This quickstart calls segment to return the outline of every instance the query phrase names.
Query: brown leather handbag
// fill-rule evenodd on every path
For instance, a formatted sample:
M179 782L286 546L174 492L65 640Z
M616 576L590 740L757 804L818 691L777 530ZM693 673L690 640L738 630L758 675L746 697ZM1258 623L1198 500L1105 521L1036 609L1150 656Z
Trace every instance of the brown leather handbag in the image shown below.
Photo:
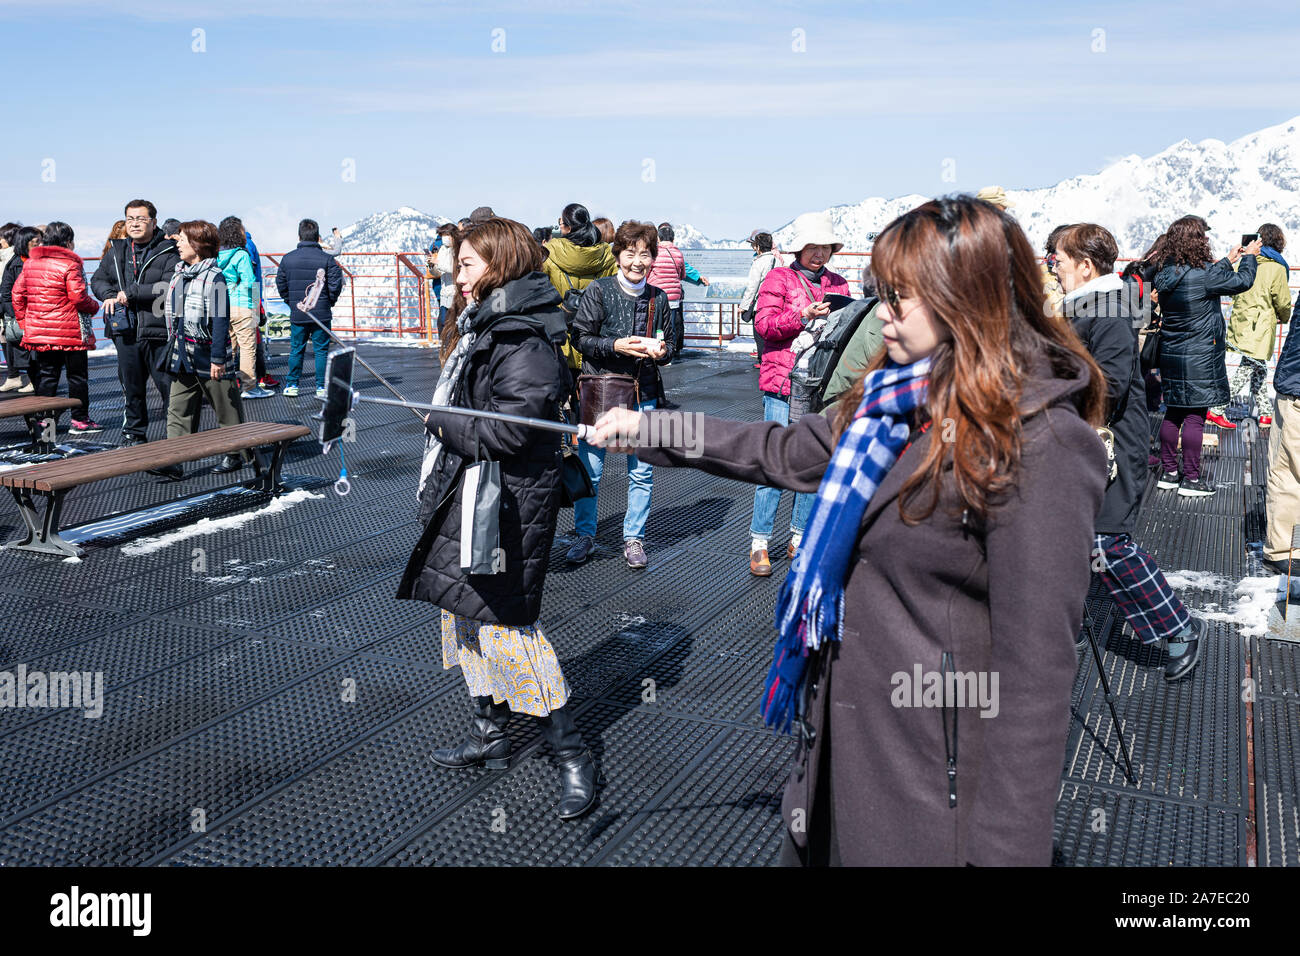
M634 410L640 406L639 382L637 376L618 373L583 374L578 377L578 387L581 423L592 426L609 409L622 407ZM647 337L654 338L654 298L652 295L648 308Z

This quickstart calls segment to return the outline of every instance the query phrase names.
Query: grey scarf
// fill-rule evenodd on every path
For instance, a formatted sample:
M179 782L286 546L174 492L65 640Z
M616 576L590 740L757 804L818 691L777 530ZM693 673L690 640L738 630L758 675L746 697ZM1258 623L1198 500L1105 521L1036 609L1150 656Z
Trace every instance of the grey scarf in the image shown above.
M477 338L477 333L471 331L473 317L477 310L476 305L464 310L457 320L457 328L460 336L452 352L448 357L437 383L431 404L445 407L450 405L462 375L465 359ZM426 441L417 493L417 502L421 499L427 479L433 470L443 450L443 443L430 431L426 431Z

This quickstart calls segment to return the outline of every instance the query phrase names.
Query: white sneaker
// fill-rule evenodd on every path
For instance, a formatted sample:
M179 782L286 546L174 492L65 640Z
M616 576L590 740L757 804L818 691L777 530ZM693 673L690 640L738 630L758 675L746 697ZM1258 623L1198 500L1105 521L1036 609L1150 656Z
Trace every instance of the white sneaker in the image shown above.
M17 377L8 377L0 386L0 392L6 392L18 390L22 387L22 382L21 375Z
M327 393L325 388L320 388L315 391L315 398L320 401L324 401Z
M287 397L297 397L299 394L299 390L298 386L294 386L285 386L282 391L282 394Z
M275 392L256 385L251 388L241 393L241 397L245 399L263 399L273 397Z

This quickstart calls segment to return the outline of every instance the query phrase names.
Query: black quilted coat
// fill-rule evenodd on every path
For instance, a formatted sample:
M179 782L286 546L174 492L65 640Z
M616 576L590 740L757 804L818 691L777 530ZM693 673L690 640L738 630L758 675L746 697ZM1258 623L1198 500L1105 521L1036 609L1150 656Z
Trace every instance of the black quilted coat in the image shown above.
M1256 256L1243 256L1238 272L1226 257L1207 267L1167 266L1157 274L1154 281L1162 317L1160 352L1161 381L1166 405L1181 408L1207 408L1228 403L1230 394L1225 364L1226 326L1219 298L1245 292L1253 285L1256 273Z
M432 412L428 427L443 441L444 451L428 478L420 501L420 518L427 525L410 558L397 597L424 600L462 616L515 627L536 624L560 502L560 434L487 420ZM570 378L555 344L564 340L565 323L558 294L544 274L536 271L504 285L479 307L472 324L478 336L463 365L464 377L450 404L558 421L561 398L568 393ZM464 468L475 459L500 461L503 487L500 515L500 544L505 559L501 574L468 574L460 568L461 487Z

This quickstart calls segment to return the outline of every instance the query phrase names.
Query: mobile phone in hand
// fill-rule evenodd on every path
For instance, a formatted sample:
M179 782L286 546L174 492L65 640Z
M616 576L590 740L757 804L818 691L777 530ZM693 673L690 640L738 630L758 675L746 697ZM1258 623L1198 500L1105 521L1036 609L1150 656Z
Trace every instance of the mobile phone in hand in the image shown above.
M1243 247L1248 245L1260 237L1258 234L1243 234L1241 244Z

